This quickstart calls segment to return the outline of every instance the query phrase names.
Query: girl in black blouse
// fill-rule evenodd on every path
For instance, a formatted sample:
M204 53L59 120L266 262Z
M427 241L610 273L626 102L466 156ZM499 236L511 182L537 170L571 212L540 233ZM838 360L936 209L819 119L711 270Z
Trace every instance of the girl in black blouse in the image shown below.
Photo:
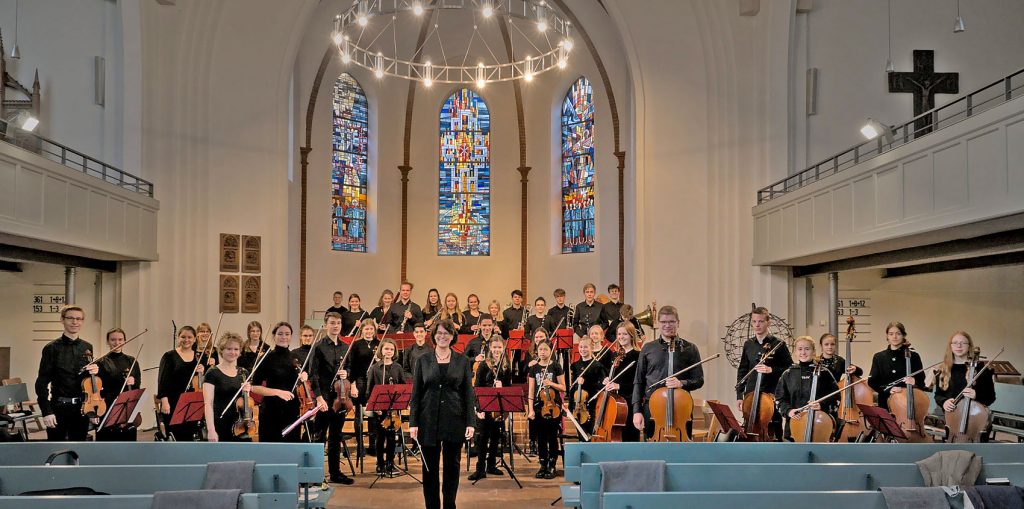
M608 373L601 361L596 359L592 354L589 341L582 341L577 345L581 359L571 364L570 369L570 374L576 377L570 386L567 395L571 402L571 407L574 412L578 404L586 405L590 417L585 422L581 422L583 428L588 434L592 433L596 406L596 400L588 402L602 387L602 381L606 379ZM614 358L610 353L605 352L604 357ZM578 396L584 399L580 402L575 401ZM582 392L579 391L582 385Z
M384 333L387 328L391 320L390 309L394 299L394 295L391 290L385 289L380 296L377 307L372 310L370 316L376 324L380 333Z
M299 442L301 428L297 427L286 436L282 436L282 431L299 417L299 402L292 391L299 373L300 363L296 361L289 348L293 333L290 323L280 322L272 328L275 347L268 352L265 359L261 362L252 379L252 392L263 397L260 406L259 435L260 442Z
M348 378L354 382L350 384L350 395L355 403L356 415L354 422L357 439L357 448L362 452L365 417L365 403L368 396L367 385L367 380L369 369L374 359L377 346L380 342L376 334L378 327L373 320L365 320L361 323L359 336L349 344L350 351L343 367L349 373ZM370 439L371 449L375 441L375 433L371 427Z
M207 368L215 366L217 362L217 353L212 337L213 332L209 323L202 322L196 326L196 342L195 349L198 355L199 361Z
M784 434L787 439L792 439L790 424L790 420L797 416L797 410L812 400L811 390L815 368L814 358L815 348L813 338L809 336L800 336L795 343L796 363L782 373L775 394L779 413L787 418ZM826 369L822 369L819 373L814 400L839 389L837 383ZM831 408L839 398L837 394L824 401L813 405L813 410L819 410Z
M560 392L565 390L565 379L561 368L552 358L552 345L549 340L543 339L536 345L537 363L531 366L528 371L528 400L529 406L527 418L537 422L536 431L540 469L537 474L537 478L551 479L555 477L555 467L559 452L558 438L560 427L561 417L543 416L543 403L540 393L543 388L552 389L548 393L558 407L562 408Z
M604 380L605 386L608 390L615 391L626 400L627 408L632 408L632 400L635 378L636 364L639 359L639 348L641 344L635 327L629 322L620 322L616 329L617 356L618 364L613 365L608 377ZM622 442L640 442L640 432L635 426L627 425L622 430ZM610 381L613 376L615 381Z
M397 346L393 339L385 338L380 342L379 351L380 361L376 362L371 366L367 380L366 393L368 398L376 385L404 384L408 379L401 365L394 361L397 350ZM401 425L401 419L396 410L394 417L392 429L384 429L382 423L384 415L376 415L370 420L372 429L376 430L374 444L377 457L376 473L380 474L391 473L394 469L394 461L396 442L395 432Z
M212 442L225 441L241 441L232 434L232 426L239 416L235 408L235 402L231 400L240 387L247 393L251 387L248 383L243 384L247 375L245 370L237 365L243 342L241 336L232 332L225 332L217 343L220 357L218 365L210 369L205 378L203 389L204 395L205 417L208 441ZM227 406L231 407L222 417L221 414Z
M431 288L428 292L426 304L422 309L425 326L429 328L433 323L434 319L440 312L442 307L439 291L435 288Z
M479 433L477 437L477 461L475 473L469 475L468 480L473 481L484 478L489 474L500 476L504 473L495 466L501 453L499 447L503 432L504 420L500 415L497 419L491 412L477 412ZM474 386L479 387L493 387L498 388L511 385L511 372L509 360L505 352L505 341L499 336L492 336L488 343L486 360L478 366Z
M445 509L455 509L458 488L461 453L464 442L472 438L475 430L476 418L475 410L476 400L472 382L471 361L451 348L457 329L452 321L438 319L431 329L435 347L434 352L420 357L414 370L412 396L410 406L410 436L419 443L424 461L423 486L425 505L427 509L438 509L442 507L438 491L440 457L444 456L442 491Z
M974 344L970 335L964 331L957 331L950 337L945 353L943 362L936 372L935 402L947 412L951 412L956 409L952 401L963 391L964 397L973 399L977 403L987 406L991 405L996 398L993 375L992 370L985 370L978 378L973 388L967 388L968 378L969 358L974 349ZM975 374L981 371L985 363L980 361L975 370ZM946 424L952 428L951 423Z
M237 362L239 366L250 372L255 365L259 356L266 352L267 348L262 339L263 332L262 325L257 321L252 321L247 326L247 339L242 349L242 353Z
M97 363L99 370L97 374L103 383L102 395L107 405L109 413L115 400L120 394L123 386L126 391L138 388L138 383L141 378L141 371L134 357L124 353L121 348L126 342L126 336L123 330L118 327L107 332L106 338L110 351L106 356ZM107 426L97 432L95 441L137 441L137 429L130 421L126 426L122 427ZM94 423L98 425L103 419L98 417Z
M910 347L906 340L906 329L902 323L893 321L886 328L886 335L889 345L885 350L878 352L873 356L868 385L878 393L878 406L888 409L888 399L890 395L905 391L907 382L919 389L925 390L925 373L921 372L912 377L907 376L906 363L906 350ZM921 356L915 351L911 351L911 372L920 371L923 367ZM895 385L888 391L883 390L887 385L898 380L903 380L900 384Z
M484 313L479 309L480 302L479 297L475 294L470 294L467 298L467 310L462 313L463 317L462 323L462 327L459 332L461 334L478 334L481 327L480 323Z
M370 316L371 314L361 308L361 298L357 293L351 293L349 300L349 310L342 314L342 330L341 334L347 336L354 336L357 332L362 320Z
M438 316L438 320L449 320L453 321L457 329L463 329L464 319L463 314L456 295L453 293L449 293L445 295L444 304Z
M160 399L162 416L165 420L168 433L172 434L179 441L187 441L192 440L195 434L195 428L193 424L169 425L181 394L189 387L190 378L194 372L203 373L203 366L196 367L196 354L194 350L196 336L195 329L190 326L183 326L178 332L176 349L167 352L162 356L159 366L157 397Z

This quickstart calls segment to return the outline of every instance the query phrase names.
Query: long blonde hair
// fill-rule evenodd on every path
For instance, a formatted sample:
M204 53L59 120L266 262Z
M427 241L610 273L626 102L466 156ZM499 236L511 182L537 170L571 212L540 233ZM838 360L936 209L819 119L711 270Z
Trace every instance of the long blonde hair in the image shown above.
M451 292L446 294L441 302L441 310L438 316L442 319L447 319L451 320L461 327L463 319L461 309L457 295ZM455 301L454 311L449 312L446 301L451 296Z
M968 340L969 346L967 352L968 356L973 355L974 343L970 335L965 331L955 331L949 338L945 350L943 361L940 365L937 371L936 377L939 385L943 390L947 390L949 386L951 375L951 368L955 360L951 345L953 339L957 336L962 336Z

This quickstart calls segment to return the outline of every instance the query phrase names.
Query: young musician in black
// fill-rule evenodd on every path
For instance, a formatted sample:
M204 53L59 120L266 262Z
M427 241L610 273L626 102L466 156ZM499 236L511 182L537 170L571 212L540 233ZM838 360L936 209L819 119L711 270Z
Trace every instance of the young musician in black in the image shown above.
M565 390L565 378L561 368L552 357L552 343L545 338L537 344L537 363L530 367L528 373L528 419L536 421L538 452L540 467L536 478L554 479L559 450L558 436L560 432L561 415L555 416L550 410L552 406L564 411L560 393Z
M605 303L602 308L601 320L604 327L607 328L614 322L620 319L620 309L623 304L620 300L621 290L617 284L610 284L607 288L609 298L609 302Z
M291 325L286 322L280 322L271 329L275 346L266 354L266 358L260 363L252 378L252 392L263 397L260 406L259 433L260 442L299 442L301 428L295 427L287 436L282 436L282 431L299 417L300 406L293 389L299 376L301 362L294 358L289 348L292 335Z
M565 289L558 288L552 292L556 303L547 310L543 327L549 331L553 331L560 328L572 328L573 326L568 320L569 308L565 303Z
M489 474L499 476L505 475L496 465L500 454L500 446L505 424L504 415L495 415L491 412L478 412L477 451L476 471L467 478L472 481L484 478ZM504 339L494 335L488 342L488 346L486 360L480 364L477 371L474 386L479 387L493 387L498 388L511 386L511 372L509 360L505 351Z
M347 379L349 373L342 367L341 362L348 350L348 345L340 340L342 318L337 313L331 313L326 316L325 336L314 347L309 371L312 389L320 409L318 426L326 432L327 450L327 464L330 483L353 484L353 480L341 472L340 467L342 431L346 415L344 407L336 412L331 405L338 397L334 384L336 380Z
M612 368L607 378L603 382L607 390L615 391L626 400L627 408L632 412L636 372L640 354L639 349L641 345L636 329L629 322L619 324L616 330L616 340L617 348ZM626 425L622 431L623 442L638 442L640 438L640 431L636 426ZM614 381L610 380L614 377Z
M340 291L335 291L333 294L333 305L328 308L325 313L333 312L342 315L349 310L343 305L343 293Z
M391 331L395 333L402 333L411 332L416 323L424 322L424 317L421 309L419 305L411 301L411 292L413 288L413 284L407 281L401 284L399 294L397 301L392 304L389 314L391 327Z
M524 337L532 337L534 331L544 326L546 319L546 300L542 297L538 297L535 301L534 306L530 315L527 319L524 328Z
M411 378L415 366L420 356L432 351L433 347L427 340L427 334L425 325L421 323L414 324L413 335L415 342L404 349L401 353L401 364L406 374Z
M300 346L297 347L291 350L292 357L297 360L300 366L306 361L309 352L316 336L317 330L307 325L303 325L300 329ZM307 363L306 370L309 370L309 365Z
M996 400L993 373L991 369L982 370L986 362L979 361L974 372L978 380L972 388L967 387L970 359L974 349L974 344L970 335L964 331L957 331L950 338L947 344L943 362L936 371L935 386L935 400L938 406L947 412L955 411L954 399L963 392L963 396L988 407ZM955 427L955 423L946 423L951 429Z
M811 401L811 389L814 378L815 366L815 346L813 338L809 336L802 336L796 339L795 347L797 358L797 363L788 368L781 376L775 393L776 403L779 413L787 418L784 437L791 439L790 420L799 415L797 411ZM823 366L818 375L818 381L814 398L818 399L837 390L838 384ZM821 402L811 406L815 410L827 410L833 407L840 396L836 394Z
M38 401L49 441L78 441L85 440L88 432L88 420L82 413L83 393L81 389L81 382L86 375L82 370L88 363L93 351L92 345L81 339L79 333L85 319L84 309L76 306L69 306L62 309L60 316L63 329L62 336L43 347L35 388ZM98 367L94 365L85 372L93 374L98 373Z
M485 314L480 308L480 302L479 297L475 294L470 294L467 298L467 309L462 314L462 325L458 334L479 334L481 317Z
M494 332L505 338L505 334L506 326L503 319L503 315L501 309L501 304L497 299L490 301L487 307L487 313L494 319Z
M401 417L399 411L395 411L392 415L382 414L376 412L371 420L371 425L374 430L375 442L374 447L377 459L376 472L380 474L391 473L394 469L394 462L396 443L396 430L401 427ZM366 388L368 398L376 385L382 385L403 384L408 382L409 377L399 363L395 362L397 346L393 339L386 338L381 341L379 348L380 354L380 360L372 365L370 369ZM383 426L385 420L390 421L388 429Z
M376 325L370 320L362 322L358 337L348 346L351 350L343 367L349 374L348 379L352 381L350 393L356 406L356 417L354 421L358 447L362 451L362 439L365 428L365 420L364 409L368 393L366 389L369 369L374 359L379 341L376 334ZM369 444L374 445L373 436Z
M166 424L168 432L178 441L190 441L195 435L195 427L190 424L170 425L173 414L181 395L187 390L191 390L190 379L194 374L205 373L203 365L196 367L195 336L195 330L190 326L183 326L178 331L176 348L165 353L159 363L157 396L161 404L161 412Z
M474 436L476 421L476 400L472 382L471 363L469 359L451 349L457 329L451 320L437 320L431 329L435 348L434 352L420 357L414 370L412 394L410 405L410 437L420 445L424 462L423 483L424 500L427 509L439 509L443 506L438 491L441 457L444 456L443 475L441 486L445 508L455 508L460 474L461 452L465 442Z
M573 322L571 325L575 330L576 334L581 337L585 336L592 325L602 325L601 317L603 310L603 305L595 300L596 294L596 289L595 285L591 283L587 283L584 287L584 292L585 300L577 304L574 313Z
M888 399L890 395L905 391L907 382L920 389L925 389L925 373L921 371L912 377L907 376L906 365L906 350L910 347L906 339L906 329L902 323L893 321L886 328L886 336L888 343L888 347L873 356L868 385L878 393L878 406L888 409ZM920 371L923 367L921 358L916 351L911 351L911 372ZM902 379L901 383L886 391L885 387L891 383Z
M660 337L643 345L637 362L632 400L633 424L636 429L644 431L648 438L653 434L654 422L651 417L648 401L652 393L662 386L650 387L672 374L702 361L696 345L678 336L679 316L677 309L673 306L661 306L657 315ZM702 366L698 366L680 375L668 378L664 383L664 387L692 392L704 386L704 376ZM674 353L672 357L673 372L669 372L668 359L670 342L674 342ZM692 436L692 420L686 422L687 434Z
M397 332L393 327L389 327L391 320L391 313L394 302L394 294L390 289L383 290L379 299L377 307L371 311L370 316L378 326L378 333L383 333L387 330L392 333ZM350 331L343 331L343 334L348 334Z
M502 312L502 321L503 325L501 329L505 339L509 339L509 331L523 328L525 321L528 316L528 312L523 303L523 295L522 291L517 289L511 292L512 306Z
M439 291L435 288L431 288L428 292L427 303L423 306L422 310L424 321L424 325L429 326L440 312L442 307Z
M218 360L218 355L216 345L216 340L212 337L213 331L209 323L202 322L195 327L196 333L196 342L195 349L198 355L199 362L206 368L212 367L216 365Z
M125 332L118 327L107 332L106 337L110 352L96 363L99 369L97 374L103 382L102 396L107 406L107 412L112 411L114 401L121 393L123 387L125 391L136 389L141 378L141 369L133 356L125 354L121 349L126 341ZM137 441L137 428L130 422L124 426L118 427L106 427L101 430L97 430L96 441ZM93 424L97 425L104 419L100 417L95 419Z
M588 401L599 392L608 373L603 363L592 355L591 343L587 341L581 341L577 346L581 359L571 364L569 374L575 377L566 396L571 402L570 409L575 412L578 404L585 404L589 413L589 419L581 423L584 430L589 434L593 431L596 401ZM606 352L604 357L613 358L611 354ZM584 398L577 402L578 397ZM583 392L579 392L581 385Z
M625 322L631 323L636 331L641 332L641 325L638 320L634 317L634 310L632 306L628 304L622 304L618 309L619 315L613 320L606 330L606 339L609 341L615 341L617 330L619 325ZM641 338L641 345L643 342Z
M263 332L262 325L257 321L251 321L247 326L247 340L243 346L242 353L238 361L239 366L250 372L259 358L268 350L269 346L263 342L262 338Z
M490 340L494 334L493 330L494 328L493 319L490 315L482 314L480 320L480 325L479 334L468 342L463 353L468 358L473 362L482 362L485 357L485 345L488 345Z
M355 293L351 293L349 300L349 309L342 313L342 336L355 336L358 332L358 327L363 319L364 320L372 315L361 307L361 297Z
M737 388L737 408L742 415L742 401L746 395L753 392L755 387L757 374L746 375L752 370L761 373L762 379L760 389L763 393L774 394L779 379L783 371L789 368L793 363L792 357L786 345L779 346L765 363L760 363L762 355L774 348L781 340L769 334L770 315L767 309L763 307L758 307L750 313L750 325L755 335L746 340L743 346L737 374L737 383L746 378L745 383ZM781 416L777 408L769 425L776 437L782 437L782 427Z
M837 342L835 336L825 332L819 339L819 343L821 347L821 353L819 361L823 367L827 369L827 374L837 385L848 372L858 377L863 375L863 370L859 367L851 364L847 367L847 360L837 354ZM839 400L837 399L833 404L824 410L837 417Z
M236 400L231 399L237 393L240 398L239 388L248 392L251 388L251 384L243 384L249 372L237 365L243 343L241 336L232 332L225 332L216 344L220 354L220 358L217 366L209 370L205 377L203 388L205 421L208 442L244 441L234 435L232 428L239 415L236 408ZM225 413L225 407L230 407Z
M442 308L438 316L439 319L447 319L453 321L460 331L466 328L466 324L464 322L464 315L462 311L456 294L450 292L445 295Z

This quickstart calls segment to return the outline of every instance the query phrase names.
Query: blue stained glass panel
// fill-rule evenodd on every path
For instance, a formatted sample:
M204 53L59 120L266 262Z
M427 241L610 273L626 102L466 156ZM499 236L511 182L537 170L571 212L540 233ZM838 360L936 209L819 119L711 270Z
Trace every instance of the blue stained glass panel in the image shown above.
M571 86L562 103L561 116L561 153L562 167L561 172L562 204L562 253L592 252L594 248L595 236L595 210L594 187L595 170L594 161L594 107L592 87L589 80L582 76Z
M344 73L335 81L333 102L331 187L332 191L332 250L359 252L366 252L366 222L368 175L367 167L368 141L368 106L366 97L358 83L348 73Z
M442 107L440 117L438 253L443 256L458 255L490 255L490 118L488 108L482 97L469 89L461 89L449 98Z

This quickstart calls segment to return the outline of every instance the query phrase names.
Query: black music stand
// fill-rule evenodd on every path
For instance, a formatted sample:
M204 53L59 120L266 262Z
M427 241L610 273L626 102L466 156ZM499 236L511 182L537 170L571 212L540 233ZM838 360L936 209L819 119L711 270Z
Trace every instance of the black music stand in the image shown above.
M752 438L746 434L744 429L737 420L728 405L710 401L706 401L724 431L719 431L719 436L724 432L728 441L748 441ZM718 441L717 436L715 441Z
M522 387L476 387L479 412L521 413L527 411L523 399ZM520 489L524 488L504 458L506 434L507 430L502 426L502 436L499 441L500 445L497 460L503 468L516 483ZM481 447L486 448L486 444L477 443L478 452ZM473 481L474 485L480 480Z
M870 439L868 441L872 442L876 441L875 434L881 435L885 442L897 443L900 440L908 441L908 438L891 413L885 409L876 406L860 404L858 402L857 406L861 411L868 426L872 432Z
M367 410L380 414L391 412L399 412L409 407L412 389L412 384L381 384L374 387L366 403ZM408 453L400 420L398 428L392 432L396 433L396 442L401 444L403 458ZM398 476L385 469L378 473L375 479L368 488L372 489L376 482L383 478L393 478ZM405 466L393 465L401 471L401 475L407 475L419 483L423 482L411 474L408 469L407 460Z
M101 429L120 427L127 427L130 418L134 413L146 389L134 389L136 390L125 391L118 395L109 410L106 420Z

